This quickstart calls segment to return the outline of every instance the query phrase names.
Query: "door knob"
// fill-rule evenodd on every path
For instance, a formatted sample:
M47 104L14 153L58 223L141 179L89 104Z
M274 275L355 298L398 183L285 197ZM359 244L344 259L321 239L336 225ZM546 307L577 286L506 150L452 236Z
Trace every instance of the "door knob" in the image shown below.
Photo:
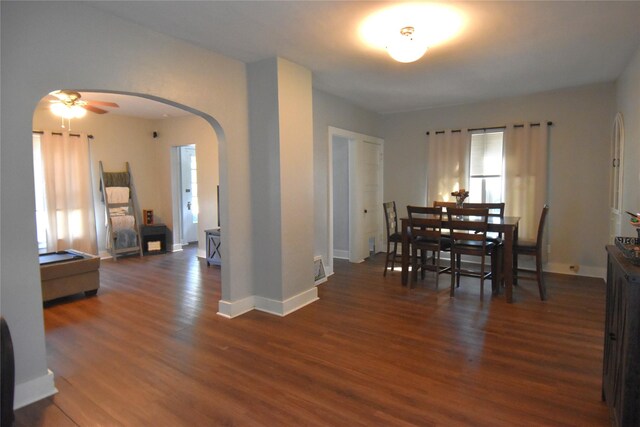
M187 209L190 210L191 210L191 202L189 202L191 201L187 202Z

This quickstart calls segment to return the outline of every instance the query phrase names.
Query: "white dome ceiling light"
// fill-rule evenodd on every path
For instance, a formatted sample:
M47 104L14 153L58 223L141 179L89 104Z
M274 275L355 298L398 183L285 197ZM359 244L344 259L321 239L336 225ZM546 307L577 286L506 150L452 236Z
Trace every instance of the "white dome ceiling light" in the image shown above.
M369 16L360 26L360 36L368 46L378 49L385 49L392 58L399 62L408 63L416 61L422 57L429 48L442 43L456 36L463 27L463 19L461 14L451 7L437 4L404 4L382 10Z

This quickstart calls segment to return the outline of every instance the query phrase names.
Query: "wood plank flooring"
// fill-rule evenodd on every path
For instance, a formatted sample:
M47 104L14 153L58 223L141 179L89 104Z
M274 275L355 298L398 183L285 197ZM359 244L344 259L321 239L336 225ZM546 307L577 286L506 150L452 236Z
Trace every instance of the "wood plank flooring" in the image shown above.
M477 279L464 279L453 300L448 296L448 275L442 275L439 291L431 274L413 290L401 287L399 270L382 278L383 255L357 265L337 260L335 274L319 287L320 300L283 318L255 311L231 320L216 315L220 291L220 270L196 258L193 248L185 252L102 262L99 296L68 298L44 308L48 365L54 373L59 394L16 411L17 427L48 426L401 426L609 426L608 412L600 397L605 293L603 280L556 275L548 275L548 301L540 302L534 281L523 281L514 291L516 303L508 305L502 296L492 297L488 286L481 301Z

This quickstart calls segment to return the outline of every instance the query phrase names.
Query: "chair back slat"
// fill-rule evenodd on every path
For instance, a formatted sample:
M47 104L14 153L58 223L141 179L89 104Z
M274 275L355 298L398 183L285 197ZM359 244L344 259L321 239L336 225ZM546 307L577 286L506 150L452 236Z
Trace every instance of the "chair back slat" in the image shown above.
M387 230L387 236L398 232L398 227L396 206L395 201L390 202L384 202L383 205Z
M398 221L395 201L388 202L383 202L383 208L385 217L387 236L386 235L387 247L385 265L383 276L387 276L386 275L390 265L391 271L393 271L395 264L399 259L398 246L401 242L401 236L398 230Z
M500 202L498 203L465 203L462 207L469 208L481 208L488 209L488 218L498 218L503 219L505 210L505 203ZM490 239L496 239L494 238L502 239L502 232L492 232L487 234L491 236Z
M428 240L435 241L439 241L441 236L442 218L442 211L440 208L411 206L407 206L410 230L412 239L422 238Z
M457 240L476 241L486 241L486 234L488 227L488 209L476 208L448 208L447 212L450 234L454 242Z
M493 217L504 218L505 207L505 203L502 202L498 203L464 203L463 208L473 208L488 209L488 216Z
M455 202L435 201L433 203L433 207L437 207L441 209L446 211L449 208L454 208L456 207L456 203Z

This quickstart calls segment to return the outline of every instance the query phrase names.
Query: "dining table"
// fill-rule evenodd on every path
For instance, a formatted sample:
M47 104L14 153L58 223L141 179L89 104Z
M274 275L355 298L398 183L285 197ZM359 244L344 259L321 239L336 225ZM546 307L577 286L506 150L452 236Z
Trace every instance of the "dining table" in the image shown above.
M521 217L506 216L504 217L488 217L488 231L493 232L502 233L502 236L504 248L503 253L503 276L505 287L505 298L508 303L513 303L513 280L514 276L513 267L513 247L518 237L518 225ZM403 287L408 284L409 275L410 253L409 228L409 218L401 217L402 257L402 268L401 279ZM449 226L448 220L443 218L442 229L446 230ZM495 291L499 292L499 288Z

